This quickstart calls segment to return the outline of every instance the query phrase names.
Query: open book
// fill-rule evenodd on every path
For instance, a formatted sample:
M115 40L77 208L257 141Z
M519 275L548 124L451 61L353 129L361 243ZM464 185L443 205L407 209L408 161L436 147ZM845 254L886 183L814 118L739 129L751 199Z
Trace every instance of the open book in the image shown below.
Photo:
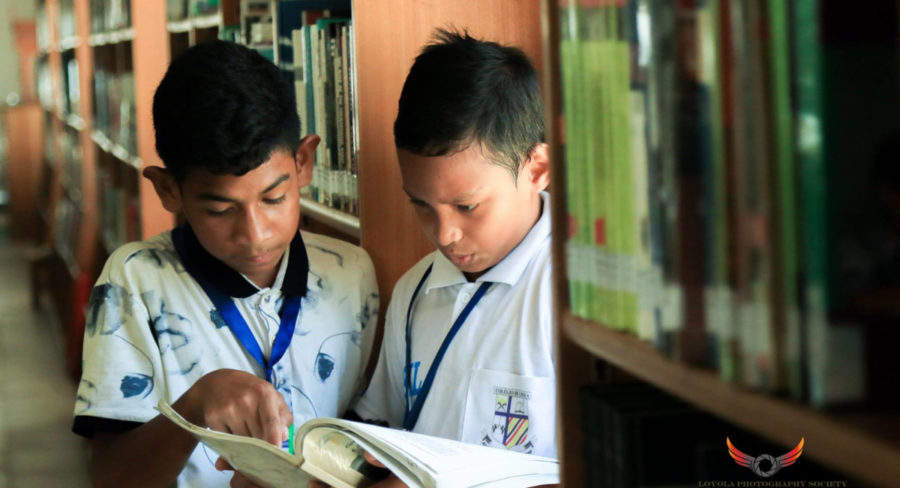
M195 436L204 444L224 458L236 469L260 485L269 488L305 487L311 476L338 488L366 487L374 483L380 470L365 461L362 452L367 451L411 487L431 488L458 487L526 487L559 482L557 460L518 453L335 418L319 418L308 421L297 430L294 439L295 455L260 439L214 431L185 421L166 401L160 401L157 408L166 417Z

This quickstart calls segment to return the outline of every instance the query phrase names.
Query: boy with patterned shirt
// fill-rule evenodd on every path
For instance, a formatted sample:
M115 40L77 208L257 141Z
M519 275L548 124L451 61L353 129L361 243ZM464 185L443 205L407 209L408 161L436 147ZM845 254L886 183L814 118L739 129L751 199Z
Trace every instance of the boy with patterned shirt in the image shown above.
M543 142L543 114L536 72L522 51L456 33L438 30L437 41L425 47L413 65L403 87L394 131L404 190L409 196L423 229L437 249L416 264L396 283L386 317L385 335L374 377L353 411L364 419L386 421L390 426L462 441L552 457L556 457L556 398L554 344L552 324L549 197L543 190L550 184L547 147Z
M166 167L149 167L143 170L168 211L182 214L187 224L147 240L124 245L110 256L92 293L87 316L82 377L76 401L74 431L92 438L92 477L96 486L229 486L231 474L216 469L217 456L153 409L161 398L194 424L282 444L288 427L314 417L343 415L360 390L377 317L378 297L371 260L363 250L350 244L299 230L299 189L310 182L317 135L301 138L293 91L273 64L254 51L240 45L218 41L194 46L172 63L155 93L153 110L157 149ZM237 473L234 484L249 481Z

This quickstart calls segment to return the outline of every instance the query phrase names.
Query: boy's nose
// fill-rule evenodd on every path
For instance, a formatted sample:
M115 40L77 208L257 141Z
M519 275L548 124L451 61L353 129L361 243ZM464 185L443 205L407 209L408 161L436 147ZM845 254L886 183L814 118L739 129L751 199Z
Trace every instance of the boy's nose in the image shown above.
M244 213L244 217L239 225L238 234L238 239L247 243L253 245L263 242L268 238L270 233L268 223L265 215L260 209L250 208Z
M461 238L462 234L460 227L457 224L453 218L439 218L436 224L436 238L440 246L447 246L456 242Z

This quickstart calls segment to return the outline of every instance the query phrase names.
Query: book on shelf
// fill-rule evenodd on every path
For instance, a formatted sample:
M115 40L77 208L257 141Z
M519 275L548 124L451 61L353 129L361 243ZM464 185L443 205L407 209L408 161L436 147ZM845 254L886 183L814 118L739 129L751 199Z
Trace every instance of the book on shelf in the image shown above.
M131 27L131 0L97 0L89 2L90 6L90 29L92 33L98 33L114 31Z
M295 57L299 51L295 47L293 41L293 32L300 29L305 25L314 25L319 18L330 17L344 17L349 16L350 8L350 2L346 0L281 0L276 2L273 14L276 48L276 63L283 71L287 79L293 80L292 72L295 64Z
M188 18L188 0L166 0L166 10L167 20L172 21L180 21Z
M298 108L304 133L315 133L322 139L316 151L312 182L306 194L310 199L340 211L354 215L358 214L357 193L355 184L358 156L358 142L355 101L355 76L353 72L352 24L350 19L326 16L321 16L312 25L305 25L292 33L294 56L294 80L298 103Z
M449 487L532 486L558 482L558 460L475 445L352 421L332 418L320 418L309 420L297 429L292 438L295 454L259 439L214 431L188 422L162 399L157 407L161 414L191 434L230 463L237 470L264 487L304 487L311 476L338 488L365 487L388 474L383 470L379 470L365 461L364 452L368 452L411 487L431 488Z

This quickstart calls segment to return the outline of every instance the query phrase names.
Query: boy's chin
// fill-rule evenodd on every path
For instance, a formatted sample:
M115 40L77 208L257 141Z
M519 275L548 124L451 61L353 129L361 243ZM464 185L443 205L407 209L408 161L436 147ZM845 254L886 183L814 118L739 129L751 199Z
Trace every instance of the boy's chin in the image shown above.
M496 263L492 263L486 267L483 262L474 262L467 266L463 266L457 265L456 266L466 277L469 281L473 281L484 274L488 272Z

